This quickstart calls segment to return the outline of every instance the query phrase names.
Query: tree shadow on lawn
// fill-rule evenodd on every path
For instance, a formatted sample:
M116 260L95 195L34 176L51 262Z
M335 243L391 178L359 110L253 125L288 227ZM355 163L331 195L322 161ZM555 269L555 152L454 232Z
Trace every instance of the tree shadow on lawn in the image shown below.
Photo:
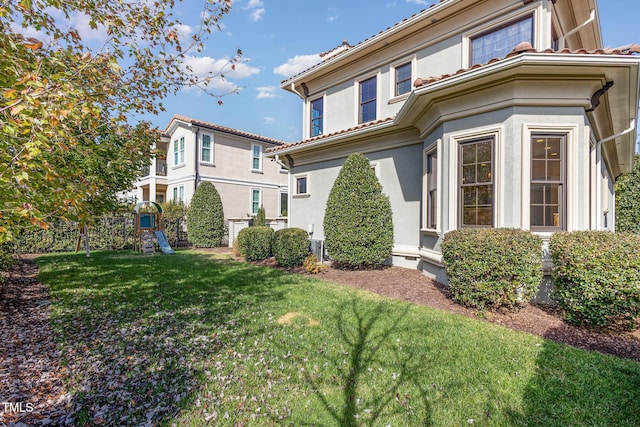
M594 351L581 350L546 339L543 343L536 364L536 373L526 387L523 399L524 413L510 413L512 425L579 426L591 425L612 426L638 426L640 410L640 363L612 356L603 355ZM550 330L547 335L553 338L555 330Z
M74 424L135 425L157 422L172 416L189 400L202 379L203 363L213 354L232 344L243 328L242 310L253 304L280 299L294 278L282 272L224 260L216 260L203 254L183 253L168 257L124 253L92 254L92 258L69 255L49 256L38 261L42 267L39 280L51 285L53 327L58 345L70 374L69 389L73 390Z
M421 376L416 374L424 369L419 355L411 348L405 347L398 337L409 306L405 305L399 314L398 305L387 302L374 302L355 297L336 308L335 324L338 332L337 339L321 356L335 374L332 379L322 378L309 371L304 372L305 378L324 410L337 425L348 426L371 425L397 417L405 420L409 417L413 425L431 425L431 410L426 387L417 380Z

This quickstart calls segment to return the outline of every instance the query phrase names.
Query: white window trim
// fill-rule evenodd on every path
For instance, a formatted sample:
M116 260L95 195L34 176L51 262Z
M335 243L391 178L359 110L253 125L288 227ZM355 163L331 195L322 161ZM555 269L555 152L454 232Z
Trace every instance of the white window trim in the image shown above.
M379 70L368 74L363 75L354 81L354 92L355 104L354 125L358 126L367 123L371 123L376 121L380 119L381 107L381 74ZM373 120L365 122L360 122L360 84L365 81L374 77L376 78L376 118Z
M293 176L293 188L292 197L295 198L301 198L310 197L310 188L309 186L310 182L309 175L307 174L299 174ZM298 193L298 189L297 182L299 178L306 178L307 182L307 189L306 187L307 192L305 193Z
M442 181L443 170L442 161L442 140L438 139L437 141L423 150L423 195L422 232L437 234L440 234L441 225L442 223L442 204L443 200ZM436 168L437 172L436 179L436 191L437 191L435 220L436 224L436 228L434 229L428 227L428 211L429 207L427 203L428 196L427 156L433 153L436 153Z
M372 161L369 163L375 174L379 182L380 180L380 165L378 161Z
M570 212L575 212L576 206L574 201L576 192L573 188L576 181L576 169L575 165L578 160L577 144L578 126L571 124L564 125L536 124L523 124L522 131L522 174L521 179L522 183L521 194L522 192L521 220L522 228L526 230L530 230L530 203L531 167L531 135L541 133L552 135L566 135L565 150L566 159L565 162L566 173L565 190L565 208L564 217L566 232L575 229L575 225ZM552 232L543 231L535 233L542 236L554 234Z
M280 190L278 194L278 216L281 216L282 210L282 194L286 194L287 196L287 215L288 217L288 212L290 207L289 192L288 190Z
M262 172L263 168L263 148L261 144L252 143L251 146L251 162L250 167L251 165L251 171L256 172ZM258 169L254 168L253 164L254 156L254 148L256 147L260 147L259 165Z
M173 142L172 160L174 162L172 166L175 168L184 166L186 163L185 158L186 160L186 146L185 135L176 138ZM176 160L176 152L177 154L177 163ZM180 148L182 144L182 149Z
M208 165L215 165L215 160L214 147L215 145L214 134L206 132L205 133L201 133L200 140L200 153L199 159L200 157L200 163ZM211 160L209 161L205 161L202 156L203 152L204 144L203 146L204 140L204 136L206 135L210 137L210 156Z
M185 189L184 185L177 185L173 187L172 195L173 197L173 201L176 203L184 203L185 201Z
M415 81L416 77L417 60L415 55L414 55L395 61L390 65L389 78L389 90L390 98L388 102L389 103L397 102L406 98L411 94L413 87L413 81ZM411 72L411 90L405 94L397 95L395 94L397 81L396 80L396 68L406 64L410 62Z
M255 191L257 191L259 195L258 210L262 205L263 207L263 201L262 196L263 196L261 188L252 187L250 190L250 207L249 211L250 211L252 216L258 215L257 214L257 209L256 212L253 212L253 195Z
M463 34L462 43L462 70L471 67L470 61L471 51L471 40L476 37L494 29L496 30L508 23L522 19L529 15L533 16L533 35L534 47L541 46L541 27L540 20L542 6L535 3L507 15L498 17Z
M497 228L502 226L504 216L503 213L502 195L503 191L501 178L503 171L504 159L504 155L502 147L505 133L504 126L492 127L484 127L452 134L449 138L449 156L450 160L449 175L449 180L448 229L443 231L449 231L460 228L458 222L459 186L458 178L459 158L459 147L461 143L474 140L488 138L493 138L494 142L494 163L493 167L494 179L494 195L493 206L494 208L493 227ZM445 220L444 216L440 215L438 219ZM439 162L444 161L441 158ZM444 229L444 223L441 227Z

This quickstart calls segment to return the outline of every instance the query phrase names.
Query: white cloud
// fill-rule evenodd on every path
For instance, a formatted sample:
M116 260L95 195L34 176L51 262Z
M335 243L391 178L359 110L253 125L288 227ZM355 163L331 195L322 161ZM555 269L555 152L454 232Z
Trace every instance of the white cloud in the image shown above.
M259 68L248 66L246 58L244 61L233 64L229 58L221 58L217 59L206 56L199 56L187 55L183 63L184 68L190 67L193 74L202 80L210 77L211 79L207 87L213 91L227 92L231 91L236 85L233 81L239 79L247 78L260 72Z
M257 22L262 18L266 11L264 7L264 4L262 0L249 0L248 4L242 9L249 11L249 19L253 22Z
M274 73L281 75L287 78L297 74L321 62L321 58L319 54L314 54L310 55L298 55L293 58L288 59L286 63L278 66L274 69Z
M275 123L276 120L272 117L265 116L264 118L263 116L263 120L265 124L270 125L274 123Z
M276 92L277 88L274 86L263 86L257 88L258 94L255 99L262 99L279 98L279 97Z
M430 4L430 1L424 0L406 0L407 3L413 3L417 5L426 6Z

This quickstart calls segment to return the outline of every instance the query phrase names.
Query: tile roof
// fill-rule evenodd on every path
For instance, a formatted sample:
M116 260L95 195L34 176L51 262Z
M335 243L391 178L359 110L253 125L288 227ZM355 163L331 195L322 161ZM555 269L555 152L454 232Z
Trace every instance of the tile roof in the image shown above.
M331 133L317 136L304 140L293 143L286 144L278 147L272 147L267 150L268 153L272 153L299 146L310 144L314 142L337 136L340 136L358 131L364 129L374 127L374 126L393 122L394 117L389 117L387 118L364 123L356 126Z
M495 58L484 64L476 64L468 68L459 70L452 74L445 74L438 76L433 76L426 78L417 78L414 82L414 88L422 87L473 70L484 67L490 64L524 53L564 54L579 55L623 55L628 56L636 54L640 54L640 45L636 44L632 44L616 48L607 48L597 49L589 51L585 49L571 50L566 48L561 50L556 51L552 49L538 50L533 48L531 44L527 42L519 43L505 58Z
M165 135L167 134L167 130L174 120L185 122L194 125L208 128L209 129L218 131L230 134L249 138L278 146L284 145L285 142L255 134L231 128L212 123L191 118L183 115L175 114L167 127L163 133Z
M344 40L342 45L320 55L324 59L316 64L301 72L281 81L282 84L320 66L333 58L341 56L353 49L366 43L376 37L399 26L415 17L424 13L439 4L450 0L439 0L418 12L387 28L379 32L352 46ZM332 53L342 47L347 47L344 49L339 51L334 54L326 56L327 53Z

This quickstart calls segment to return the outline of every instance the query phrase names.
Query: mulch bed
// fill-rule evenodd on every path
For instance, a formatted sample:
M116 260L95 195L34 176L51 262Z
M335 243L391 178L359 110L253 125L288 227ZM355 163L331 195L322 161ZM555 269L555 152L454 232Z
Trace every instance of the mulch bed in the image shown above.
M11 411L6 411L0 406L0 425L10 425L18 427L42 425L69 425L72 399L64 384L69 375L61 362L61 354L56 348L49 322L49 297L48 288L36 280L37 266L30 257L22 257L8 275L0 290L0 404L11 402L22 406ZM640 331L596 331L572 326L563 321L553 307L538 305L528 305L516 313L507 314L490 312L484 313L483 319L511 329L532 334L577 347L640 361ZM366 290L392 298L426 306L478 319L478 312L453 303L447 288L431 280L416 270L394 267L355 271L329 267L326 271L315 276L321 279ZM274 258L255 264L278 268ZM214 252L228 253L229 249L221 248ZM288 271L303 273L301 268Z

